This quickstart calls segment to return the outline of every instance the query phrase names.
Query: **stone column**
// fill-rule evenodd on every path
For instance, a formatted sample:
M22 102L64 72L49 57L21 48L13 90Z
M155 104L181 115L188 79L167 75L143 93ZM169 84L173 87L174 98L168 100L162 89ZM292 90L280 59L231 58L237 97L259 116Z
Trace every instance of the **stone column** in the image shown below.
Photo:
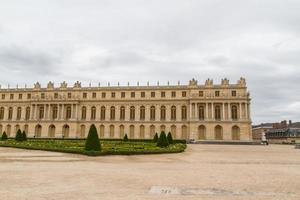
M211 104L211 108L212 120L215 120L214 113L214 106L212 102Z
M222 103L222 120L225 120L225 105L226 104Z
M205 117L206 119L204 120L208 120L209 116L208 115L209 111L208 110L208 103L205 103Z
M239 120L242 119L242 114L241 103L239 103Z
M66 105L62 104L61 113L61 119L64 120L65 120L65 106Z

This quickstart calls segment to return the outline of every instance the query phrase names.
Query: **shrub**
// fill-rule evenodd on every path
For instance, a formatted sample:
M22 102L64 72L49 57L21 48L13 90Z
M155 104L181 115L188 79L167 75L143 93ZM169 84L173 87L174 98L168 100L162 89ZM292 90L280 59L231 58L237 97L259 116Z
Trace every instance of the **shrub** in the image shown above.
M169 143L166 135L164 131L162 131L158 140L157 145L157 146L161 147L165 147L169 146Z
M173 141L172 134L169 132L167 136L167 141L168 139L169 144L173 144Z
M5 131L4 131L1 137L1 141L2 139L3 141L8 139L8 137Z
M158 134L156 133L153 139L153 142L156 143L157 143L159 138L158 139Z
M128 141L128 137L126 133L123 139L123 141L127 142Z
M16 134L15 139L17 141L23 141L23 137L22 133L20 129L19 128Z
M87 139L86 138L85 149L87 151L101 151L101 146L98 135L97 130L94 124L92 124L89 130L89 133Z
M27 136L25 131L23 131L22 136L23 141L27 141Z

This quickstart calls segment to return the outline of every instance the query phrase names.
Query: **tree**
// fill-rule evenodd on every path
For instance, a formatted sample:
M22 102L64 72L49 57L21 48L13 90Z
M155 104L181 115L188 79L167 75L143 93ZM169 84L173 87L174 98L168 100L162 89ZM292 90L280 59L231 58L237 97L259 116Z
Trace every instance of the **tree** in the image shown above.
M3 141L8 139L8 137L5 131L4 131L1 137L1 141L2 139Z
M165 147L169 146L169 143L166 135L164 131L162 131L158 140L157 145L157 146L161 147Z
M20 129L19 128L16 134L15 139L17 141L23 141L23 137L22 133Z
M153 139L153 142L157 143L158 141L158 134L156 133Z
M23 141L27 141L27 136L25 131L23 131L22 136Z
M86 140L85 146L85 150L88 151L101 151L101 146L98 135L97 130L94 124L92 124L89 130L88 136Z
M128 137L126 133L124 137L123 136L123 141L127 142L128 141Z
M173 141L172 134L169 132L167 136L167 141L168 139L169 144L173 144Z

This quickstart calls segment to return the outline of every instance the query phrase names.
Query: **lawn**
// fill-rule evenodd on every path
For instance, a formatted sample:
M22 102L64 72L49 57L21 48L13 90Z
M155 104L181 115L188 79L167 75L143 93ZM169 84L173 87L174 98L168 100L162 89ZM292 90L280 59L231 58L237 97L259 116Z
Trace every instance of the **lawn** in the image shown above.
M156 143L151 142L135 141L130 141L126 142L122 141L114 141L102 140L100 141L102 149L101 151L85 151L85 140L49 140L51 139L39 140L31 139L22 142L18 142L12 139L4 141L0 141L0 147L10 147L26 149L40 150L60 152L70 153L81 154L92 156L109 155L124 155L147 154L175 153L183 152L186 148L186 144L180 143L172 144L165 148L156 147Z

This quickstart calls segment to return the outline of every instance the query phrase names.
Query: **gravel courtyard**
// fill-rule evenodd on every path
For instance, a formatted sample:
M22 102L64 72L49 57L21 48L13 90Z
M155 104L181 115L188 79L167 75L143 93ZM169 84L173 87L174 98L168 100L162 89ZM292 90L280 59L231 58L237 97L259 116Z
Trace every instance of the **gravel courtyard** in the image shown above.
M33 200L38 199L70 199L74 200L81 199L110 199L126 199L130 200L137 199L209 199L213 200L222 199L256 199L281 199L300 199L300 149L296 149L292 146L277 145L263 146L206 145L189 145L185 153L177 154L155 155L89 157L78 155L7 148L0 148L0 200L21 199Z

